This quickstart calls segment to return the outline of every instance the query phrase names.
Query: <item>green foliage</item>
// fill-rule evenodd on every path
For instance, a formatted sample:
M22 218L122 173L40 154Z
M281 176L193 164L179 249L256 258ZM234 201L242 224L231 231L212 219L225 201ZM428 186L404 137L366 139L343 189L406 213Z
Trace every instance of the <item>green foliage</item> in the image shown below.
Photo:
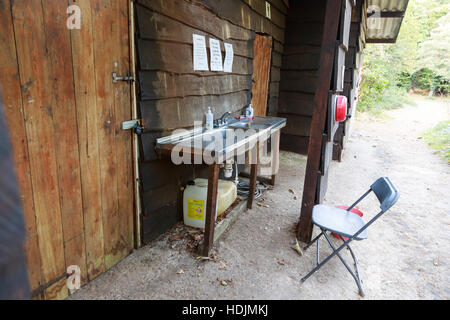
M441 122L433 128L427 131L424 135L425 139L433 149L437 151L441 157L450 163L450 120Z
M360 96L357 109L363 112L368 111L374 114L379 114L383 110L400 108L405 103L410 102L407 95L407 91L405 88L410 86L407 83L404 87L399 80L398 74L394 72L387 59L387 55L382 46L379 45L367 46L366 57L360 91ZM404 83L411 80L403 80Z
M429 37L419 45L419 59L418 65L423 68L432 69L435 74L445 78L450 79L450 37L450 12L436 21L436 26L430 33Z
M363 70L358 110L378 113L384 109L391 109L399 107L404 103L409 101L407 93L410 89L417 88L426 91L432 90L441 94L449 94L450 64L450 0L410 0L408 7L396 44L368 44L365 51L365 61Z
M425 68L414 73L411 77L413 86L420 89L427 90L434 87L437 84L436 75L431 69Z

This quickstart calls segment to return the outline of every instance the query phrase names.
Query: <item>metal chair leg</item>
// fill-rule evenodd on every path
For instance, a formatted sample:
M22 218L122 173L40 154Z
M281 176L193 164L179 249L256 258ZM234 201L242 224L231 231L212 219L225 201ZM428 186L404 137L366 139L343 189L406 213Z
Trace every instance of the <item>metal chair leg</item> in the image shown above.
M356 257L350 247L348 243L354 239L350 239L347 243L346 240L340 247L336 249L330 239L326 234L326 230L322 229L321 228L322 232L309 244L308 244L306 248L310 246L314 242L319 239L320 235L324 235L326 239L333 251L333 253L331 254L321 263L318 262L318 258L319 250L317 250L317 254L316 259L317 259L317 263L316 267L312 270L305 276L301 280L302 282L306 281L309 277L317 271L327 262L333 257L337 255L354 279L357 285L359 290L359 294L363 297L365 296L364 292L362 288L361 280L360 280L358 267ZM339 253L344 247L348 248L351 254L354 261L355 269L355 274L351 269L346 262Z
M306 281L309 277L317 271L333 257L346 246L344 245L343 245L338 248L339 249L334 250L332 254L331 254L320 263L312 270L305 276L301 279L302 282ZM326 237L325 230L321 229L322 231L320 235L324 234ZM314 241L318 239L319 236L314 239L315 240Z
M356 258L348 243L344 242L345 246L348 248L351 253L352 257L354 261L355 269L356 274L353 272L346 262L339 253L335 253L341 261L352 276L354 279L357 285L359 290L359 294L363 297L364 297L364 293L359 275ZM332 248L334 252L336 249L331 240L325 233L324 235L331 248Z

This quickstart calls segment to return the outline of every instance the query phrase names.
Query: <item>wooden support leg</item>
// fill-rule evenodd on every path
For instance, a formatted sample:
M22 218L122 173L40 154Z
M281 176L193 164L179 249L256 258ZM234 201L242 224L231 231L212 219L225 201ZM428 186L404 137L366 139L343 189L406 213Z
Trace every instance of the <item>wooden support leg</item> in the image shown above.
M271 146L271 164L272 170L271 183L269 183L273 186L275 185L275 181L279 168L279 156L280 136L280 130L278 130L272 135Z
M256 186L257 178L257 173L259 157L259 142L257 142L254 151L252 151L256 153L256 160L251 162L251 170L250 181L249 192L247 202L247 208L250 209L252 208Z
M207 202L206 206L205 229L204 241L202 251L202 256L209 256L209 252L212 247L214 238L215 218L217 199L218 186L219 168L219 164L215 163L209 166L208 183Z

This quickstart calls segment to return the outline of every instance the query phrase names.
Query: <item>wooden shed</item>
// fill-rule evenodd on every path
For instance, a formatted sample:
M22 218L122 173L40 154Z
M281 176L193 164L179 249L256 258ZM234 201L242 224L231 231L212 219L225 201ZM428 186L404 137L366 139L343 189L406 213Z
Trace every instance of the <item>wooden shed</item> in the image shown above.
M348 121L339 124L332 121L333 95L344 94L349 98L350 114L355 110L362 63L362 54L367 38L367 15L369 6L376 5L382 9L386 4L401 3L377 17L381 19L401 19L408 1L344 0L290 1L284 0L0 0L0 88L14 156L26 225L26 253L29 281L33 297L49 299L64 298L69 294L66 283L68 265L78 265L81 270L81 283L85 284L113 266L136 248L154 239L182 219L180 189L191 179L204 175L206 166L176 165L158 158L155 148L156 139L168 134L174 129L191 127L193 122L202 119L208 107L213 106L214 117L219 117L227 111L239 111L251 102L257 115L287 117L287 126L282 130L281 145L283 149L309 155L300 226L300 238L308 239L310 225L308 211L314 203L320 202L326 190L328 164L332 158L340 160L348 132ZM231 44L234 52L232 71L193 71L193 34L219 40L223 56L225 43ZM391 33L373 32L373 42L394 41L399 27L383 23L381 29L391 27ZM138 119L138 131L124 130L122 122Z

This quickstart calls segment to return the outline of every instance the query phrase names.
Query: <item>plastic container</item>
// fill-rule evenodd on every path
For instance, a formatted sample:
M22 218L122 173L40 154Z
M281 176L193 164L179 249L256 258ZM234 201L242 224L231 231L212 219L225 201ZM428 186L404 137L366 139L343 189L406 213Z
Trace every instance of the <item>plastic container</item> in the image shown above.
M245 111L245 115L247 119L253 119L254 117L254 111L252 107L252 104L248 104L250 105L247 107Z
M208 179L198 178L194 180L194 184L188 184L184 190L183 199L183 213L184 223L189 226L200 228L204 228L205 226L207 194L208 184ZM233 181L219 180L218 183L218 192L215 218L221 215L235 200L237 196L237 188Z
M352 209L349 211L356 214L360 216L361 217L363 217L363 213L361 212L357 206ZM340 205L335 207L342 209L347 210L348 208L349 207ZM331 233L335 238L340 239L340 235L339 235L335 233ZM344 241L345 240L349 239L347 237L343 237Z
M213 129L213 113L211 111L210 107L208 107L208 110L206 114L206 129L209 130Z

